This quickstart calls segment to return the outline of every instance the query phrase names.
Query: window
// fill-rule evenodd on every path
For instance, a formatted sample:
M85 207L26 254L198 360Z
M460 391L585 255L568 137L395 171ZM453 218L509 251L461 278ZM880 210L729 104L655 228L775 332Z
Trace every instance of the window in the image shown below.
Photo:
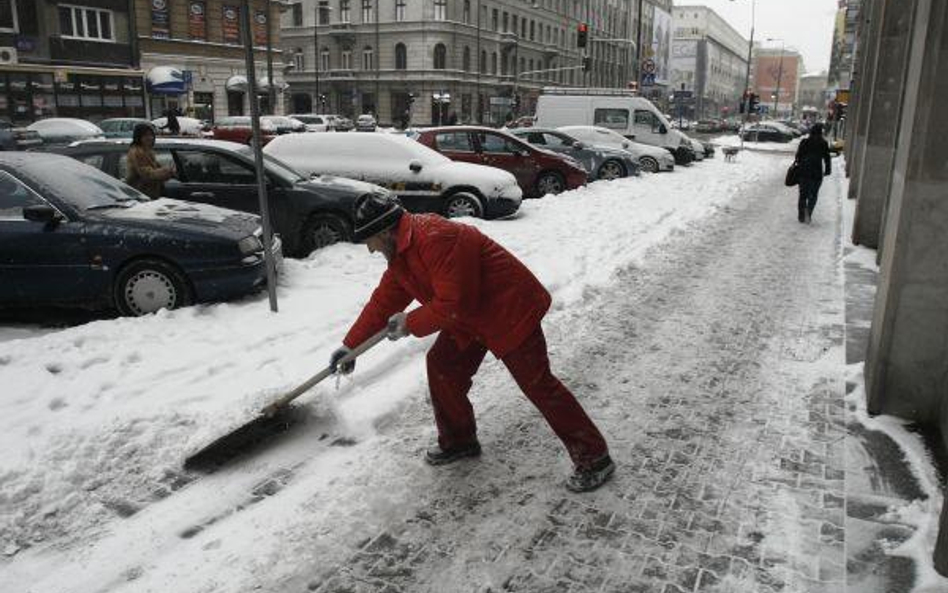
M464 0L463 7L463 22L470 25L471 19L471 0Z
M18 32L18 23L16 7L16 0L0 0L0 31Z
M477 133L482 152L514 154L520 149L517 145L500 135L491 133Z
M396 0L395 11L395 21L404 21L406 18L406 0Z
M435 46L434 51L434 69L438 70L442 70L446 68L446 46L440 43Z
M600 125L607 128L627 129L629 122L629 112L627 109L615 108L598 108L594 110L594 125Z
M181 165L181 180L186 183L223 184L233 185L238 184L250 185L256 183L256 177L254 171L249 167L217 153L186 150L176 152Z
M395 68L398 70L407 70L407 50L406 46L402 43L398 43L395 47Z
M0 220L23 220L23 209L28 206L45 205L45 201L17 179L5 171L0 171Z
M544 141L543 144L547 146L560 147L567 147L573 145L573 141L561 136L555 134L549 133L544 133L543 136Z
M502 31L506 33L509 29L509 13L505 11L502 14Z
M535 21L530 20L530 39L531 41L535 40Z
M173 156L171 155L170 151L158 149L155 152L156 159L161 167L176 167ZM117 175L119 179L124 179L128 177L127 157L127 153L121 153L117 165Z
M434 0L434 20L438 21L442 21L446 20L447 4L447 0Z
M492 9L492 20L491 18L492 26L492 31L498 31L499 23L499 14L498 9Z
M319 21L319 25L328 25L330 22L330 18L329 14L330 12L329 1L327 0L320 0L318 7Z
M351 53L352 53L350 49L346 49L341 52L340 67L343 70L352 70L351 59Z
M363 57L362 68L364 70L370 70L374 69L373 62L374 53L372 48L368 46L363 48L362 57Z
M374 21L373 16L373 0L362 0L362 23L370 23Z
M480 56L479 71L482 73L486 73L487 69L487 54L486 50L482 50Z
M491 73L495 75L497 74L498 66L498 57L496 52L491 52Z
M461 152L475 152L469 134L465 132L451 132L449 133L442 133L436 134L435 142L437 147L442 150Z
M294 68L296 72L303 72L305 64L304 60L304 56L303 52L301 48L297 48L294 54L293 58Z
M469 47L465 46L463 50L463 57L462 65L464 72L469 72L471 68L471 55Z
M58 6L60 26L60 33L62 37L102 41L114 41L113 32L113 11L65 5Z
M325 71L330 70L330 53L328 48L323 47L320 52L320 70Z
M339 8L340 10L340 22L345 23L350 23L351 17L350 4L350 0L340 0Z
M303 7L302 3L295 3L292 7L292 26L303 26Z
M636 110L634 116L634 121L636 126L648 126L653 131L657 131L660 127L661 124L652 112L644 110Z

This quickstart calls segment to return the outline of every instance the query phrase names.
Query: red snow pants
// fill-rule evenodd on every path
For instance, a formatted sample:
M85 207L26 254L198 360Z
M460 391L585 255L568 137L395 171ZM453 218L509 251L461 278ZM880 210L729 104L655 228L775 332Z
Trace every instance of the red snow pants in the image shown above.
M564 444L574 464L579 467L587 466L609 452L604 438L572 394L551 372L545 337L541 327L537 326L536 330L519 346L501 359L522 391L541 413L555 433ZM476 439L476 424L472 406L467 396L472 384L472 380L487 352L487 347L474 340L462 349L448 333L442 331L427 355L427 367L430 395L439 435L439 445L443 450L467 444Z

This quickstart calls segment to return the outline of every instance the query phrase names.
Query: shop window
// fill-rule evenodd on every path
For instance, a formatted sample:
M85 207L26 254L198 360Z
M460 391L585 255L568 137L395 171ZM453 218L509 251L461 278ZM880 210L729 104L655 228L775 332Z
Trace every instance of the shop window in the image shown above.
M244 115L244 94L237 92L228 92L227 95L228 111L228 115L233 116L240 116Z
M194 117L200 120L205 120L213 123L214 119L214 93L210 92L194 92L194 100L193 104L194 112Z
M58 9L61 37L68 38L101 41L114 41L113 30L113 13L109 10L66 5L59 5Z

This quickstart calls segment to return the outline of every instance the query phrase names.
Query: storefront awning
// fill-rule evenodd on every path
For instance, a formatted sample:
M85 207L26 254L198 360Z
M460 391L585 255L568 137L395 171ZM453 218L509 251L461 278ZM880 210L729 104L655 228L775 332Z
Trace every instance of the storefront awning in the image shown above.
M248 81L246 77L242 75L232 75L225 83L225 89L229 92L236 92L243 93L247 91L248 85Z
M165 66L161 66L150 69L146 76L146 83L148 92L152 94L167 95L180 95L187 92L185 80L182 71L176 68Z

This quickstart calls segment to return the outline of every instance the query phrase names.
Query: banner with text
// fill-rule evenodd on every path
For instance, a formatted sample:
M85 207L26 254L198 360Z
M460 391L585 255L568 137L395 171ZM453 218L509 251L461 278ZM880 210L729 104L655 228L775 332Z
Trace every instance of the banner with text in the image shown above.
M155 38L169 38L170 34L168 0L151 0L151 36Z
M189 4L189 8L188 12L189 18L189 37L193 40L206 40L207 36L206 27L206 3L202 0L192 0Z
M239 6L231 5L223 5L222 10L222 31L224 43L239 44L241 41L240 36L240 10Z

